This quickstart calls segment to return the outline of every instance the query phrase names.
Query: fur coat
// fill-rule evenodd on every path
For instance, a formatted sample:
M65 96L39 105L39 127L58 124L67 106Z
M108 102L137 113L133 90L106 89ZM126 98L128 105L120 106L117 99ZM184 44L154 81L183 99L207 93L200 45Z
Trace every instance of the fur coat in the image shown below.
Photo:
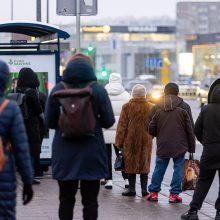
M149 173L151 160L152 144L152 138L147 131L147 127L146 127L150 110L152 109L153 105L147 102L146 98L142 97L133 98L127 103L123 106L119 120L117 128L115 145L119 148L123 148L123 151L125 163L125 173L132 174L138 174L145 173L143 174Z

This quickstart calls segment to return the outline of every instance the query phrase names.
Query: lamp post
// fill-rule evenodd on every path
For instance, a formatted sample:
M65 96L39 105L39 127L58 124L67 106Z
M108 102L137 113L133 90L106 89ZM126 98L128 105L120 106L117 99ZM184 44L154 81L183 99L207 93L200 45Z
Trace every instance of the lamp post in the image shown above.
M41 22L41 0L36 0L36 9L37 21Z
M76 3L76 49L77 53L80 53L80 47L81 49L80 40L80 0L77 0Z
M47 15L46 20L48 24L49 22L49 0L47 0Z
M14 18L13 11L13 7L14 3L13 0L11 0L11 18L12 22Z

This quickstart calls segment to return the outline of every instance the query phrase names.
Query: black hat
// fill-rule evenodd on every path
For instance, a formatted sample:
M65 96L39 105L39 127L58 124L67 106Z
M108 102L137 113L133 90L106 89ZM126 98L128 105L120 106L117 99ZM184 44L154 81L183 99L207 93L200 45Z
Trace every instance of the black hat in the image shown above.
M175 83L169 83L165 86L164 91L165 95L178 95L179 93L179 88L177 84Z

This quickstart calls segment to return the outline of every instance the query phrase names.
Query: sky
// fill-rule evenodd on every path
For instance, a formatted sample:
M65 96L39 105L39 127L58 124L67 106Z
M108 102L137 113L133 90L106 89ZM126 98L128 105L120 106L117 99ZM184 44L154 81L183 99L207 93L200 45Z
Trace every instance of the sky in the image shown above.
M127 16L132 16L137 18L145 16L149 18L153 17L164 16L168 16L175 19L175 7L178 0L98 0L98 15L94 16L83 16L82 19L84 21L95 20L105 18L113 18ZM36 20L36 0L4 0L0 0L0 22L8 21L11 20L11 1L13 1L14 5L13 10L14 20L23 20L32 21ZM72 20L75 21L75 17L71 16L56 16L56 0L49 0L50 4L50 23L54 24L58 24L71 23ZM42 22L46 22L46 0L42 0Z

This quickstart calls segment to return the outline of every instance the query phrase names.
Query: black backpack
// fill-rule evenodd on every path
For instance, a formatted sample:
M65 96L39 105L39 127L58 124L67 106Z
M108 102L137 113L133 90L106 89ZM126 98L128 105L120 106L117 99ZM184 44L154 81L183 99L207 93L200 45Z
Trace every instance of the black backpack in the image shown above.
M53 97L57 99L61 105L61 110L59 120L59 126L63 137L72 138L78 138L86 136L95 136L96 118L93 110L92 97L93 97L92 92L92 86L97 82L90 82L86 87L82 88L71 88L67 86L64 82L60 82L64 85L64 89L58 91L53 94Z
M7 98L16 102L20 108L24 119L28 119L29 117L29 113L27 103L27 101L26 92L31 89L28 89L23 93L19 91L15 90L8 94Z

